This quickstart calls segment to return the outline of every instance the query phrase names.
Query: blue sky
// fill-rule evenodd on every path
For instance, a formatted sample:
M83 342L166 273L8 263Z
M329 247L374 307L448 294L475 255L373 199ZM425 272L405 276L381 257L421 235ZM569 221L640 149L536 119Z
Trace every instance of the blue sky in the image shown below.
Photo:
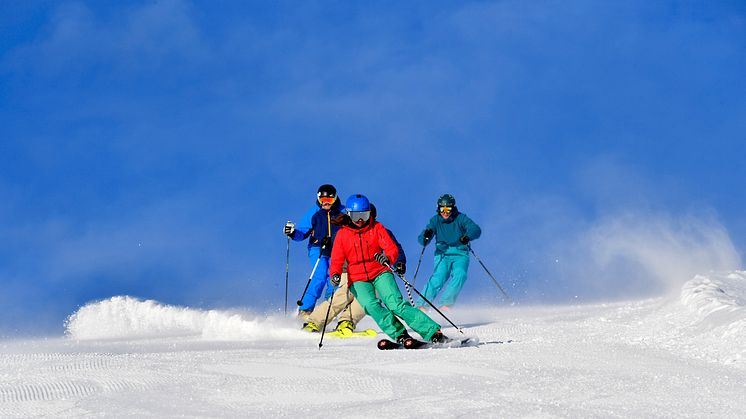
M203 308L246 307L259 311L275 311L283 305L286 242L280 230L287 219L297 220L312 203L319 184L334 183L343 197L362 192L379 206L380 220L395 232L413 262L420 254L415 238L432 214L439 194L455 194L460 208L483 227L484 236L473 249L518 300L529 302L576 302L644 294L660 288L654 276L676 276L711 268L738 269L746 240L745 165L741 162L746 146L746 5L739 1L682 1L268 2L164 1L37 1L0 3L0 302L0 335L60 333L64 317L88 301L122 294ZM499 304L499 294L474 260L463 301ZM291 306L310 272L303 243L291 247ZM419 284L431 270L432 249L426 249ZM671 272L687 262L689 271Z

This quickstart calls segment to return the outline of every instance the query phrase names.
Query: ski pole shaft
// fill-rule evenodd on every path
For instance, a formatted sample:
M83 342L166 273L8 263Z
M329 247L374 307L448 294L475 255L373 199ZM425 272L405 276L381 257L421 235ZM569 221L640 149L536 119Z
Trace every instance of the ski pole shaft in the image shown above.
M325 316L325 320L322 326L321 337L318 346L320 351L323 345L323 341L327 324L329 317L330 311L333 304L334 291L332 293L329 300L329 305Z
M288 294L289 272L289 267L290 245L290 238L288 235L287 242L286 264L285 287L284 313L286 317L287 316Z
M415 272L412 280L412 284L414 285L424 254L426 245L423 245L421 253L419 257Z
M409 284L408 286L405 282L405 290L406 292L411 305L414 306L415 303L414 302L410 289Z
M423 299L427 303L447 321L454 327L462 334L464 334L463 330L454 323L444 314L430 301L405 279L403 275L400 275L393 270L389 263L385 264L388 269L402 280L404 284L410 286L415 293Z
M306 293L313 277L318 266L320 260L322 256L326 245L322 245L320 249L319 257L317 259L315 263L311 273L306 284L300 299L296 302L298 306L302 306L303 303L302 300Z
M422 261L422 260L425 250L425 246L423 245L421 253L419 257L418 261L412 282L411 283L413 287ZM409 285L405 283L405 289L407 293L410 303L414 306L415 304L412 296L410 291L410 287Z
M512 301L511 299L505 291L500 285L481 260L476 254L471 247L470 243L469 245L467 245L467 246L472 254L476 259L485 271L495 284L500 291L501 291L507 301Z

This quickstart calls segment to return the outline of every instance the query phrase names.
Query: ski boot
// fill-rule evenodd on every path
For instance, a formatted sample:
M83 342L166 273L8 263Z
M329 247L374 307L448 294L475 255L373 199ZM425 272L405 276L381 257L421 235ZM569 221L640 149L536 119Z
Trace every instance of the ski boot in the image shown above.
M449 338L443 334L441 330L439 330L431 337L430 341L433 343L440 344L450 342L452 339Z
M341 336L346 337L352 336L354 330L354 326L352 322L348 320L343 320L338 323L336 327L335 331L339 333Z
M316 333L320 332L320 328L314 323L309 321L309 322L303 324L302 330L311 333Z
M405 331L397 338L397 343L401 345L406 349L416 349L426 345L428 343L417 340L413 338Z

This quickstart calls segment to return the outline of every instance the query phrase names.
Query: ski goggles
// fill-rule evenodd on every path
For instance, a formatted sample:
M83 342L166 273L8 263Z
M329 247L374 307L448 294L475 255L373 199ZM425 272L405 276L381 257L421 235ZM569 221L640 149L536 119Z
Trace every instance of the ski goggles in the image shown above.
M335 197L327 196L320 196L318 199L318 200L321 205L328 204L332 204L334 203L336 199Z
M335 194L327 191L321 191L317 193L318 198L319 197L330 197L335 198Z
M447 206L440 206L439 208L439 212L443 214L450 214L452 211L453 207Z
M367 211L348 211L348 214L353 222L356 222L361 220L364 221L368 221L370 217L370 212L369 210Z

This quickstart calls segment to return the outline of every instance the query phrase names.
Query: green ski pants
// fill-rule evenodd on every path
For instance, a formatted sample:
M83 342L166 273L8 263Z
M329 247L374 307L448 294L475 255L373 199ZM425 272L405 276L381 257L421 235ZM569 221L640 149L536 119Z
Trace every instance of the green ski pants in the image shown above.
M372 281L366 281L354 282L351 287L352 292L367 314L371 316L384 333L388 335L391 339L396 340L406 329L399 319L400 318L424 339L429 341L434 334L440 329L440 325L431 319L428 315L417 309L404 300L391 272L386 271L382 273Z

